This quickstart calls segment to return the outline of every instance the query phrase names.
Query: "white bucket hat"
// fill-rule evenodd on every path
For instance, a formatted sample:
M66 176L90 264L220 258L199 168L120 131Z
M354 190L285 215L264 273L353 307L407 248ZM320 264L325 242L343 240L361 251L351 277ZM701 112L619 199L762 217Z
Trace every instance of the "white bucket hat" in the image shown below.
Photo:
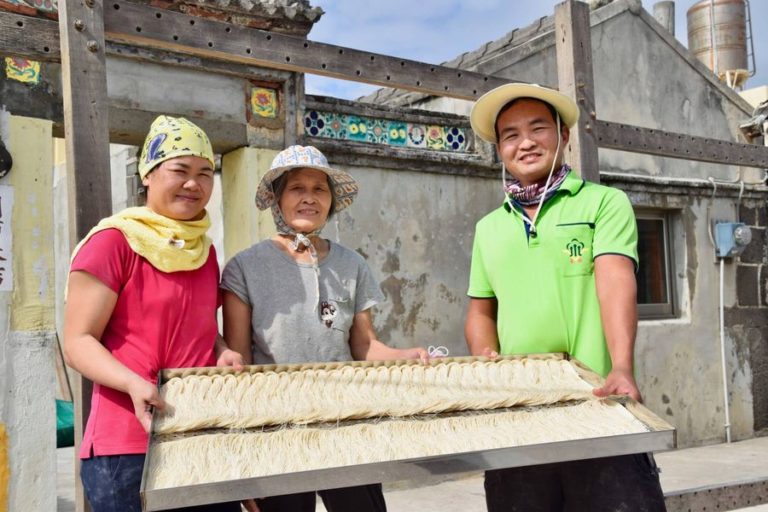
M576 103L569 97L557 91L536 84L510 83L496 88L486 93L477 100L473 106L470 115L470 122L474 133L487 142L497 143L497 138L495 126L499 112L510 101L520 98L532 98L540 100L552 106L559 114L564 124L570 128L579 120L579 109Z
M335 203L334 212L339 212L351 205L358 192L357 182L347 172L329 167L327 158L317 148L310 146L293 145L283 150L274 158L269 171L263 176L258 186L255 201L258 208L264 210L277 204L277 200L273 186L273 182L288 171L300 168L308 168L320 170L329 176L332 183L332 191Z

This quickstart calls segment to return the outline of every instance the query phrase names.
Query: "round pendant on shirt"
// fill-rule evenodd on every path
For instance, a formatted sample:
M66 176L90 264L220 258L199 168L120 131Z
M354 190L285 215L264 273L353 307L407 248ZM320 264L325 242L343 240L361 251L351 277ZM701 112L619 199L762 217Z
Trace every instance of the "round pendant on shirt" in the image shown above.
M169 239L168 243L178 249L183 249L185 245L185 241L180 239L172 238L170 239Z

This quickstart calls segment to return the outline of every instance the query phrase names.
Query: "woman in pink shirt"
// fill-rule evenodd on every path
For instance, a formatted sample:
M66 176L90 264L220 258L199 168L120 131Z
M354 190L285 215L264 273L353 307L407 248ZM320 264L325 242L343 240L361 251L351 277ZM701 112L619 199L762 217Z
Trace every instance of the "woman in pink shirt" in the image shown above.
M147 192L147 207L129 208L101 221L75 249L70 270L64 328L64 352L68 364L94 383L91 408L80 451L82 461L81 476L87 497L94 512L139 512L141 508L139 491L151 417L151 408L164 408L156 386L157 373L163 368L242 364L242 357L229 349L218 334L216 311L220 303L218 293L219 271L214 248L205 233L211 224L205 208L213 190L214 156L207 134L186 119L159 116L152 125L142 150L139 172ZM183 510L239 512L239 503L188 508Z

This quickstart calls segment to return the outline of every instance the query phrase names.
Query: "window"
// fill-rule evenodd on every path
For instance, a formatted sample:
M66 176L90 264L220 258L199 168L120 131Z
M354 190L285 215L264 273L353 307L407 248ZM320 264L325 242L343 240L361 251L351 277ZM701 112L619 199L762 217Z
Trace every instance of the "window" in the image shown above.
M637 275L638 291L637 295L639 319L664 318L675 317L674 296L672 283L671 262L671 252L669 220L669 214L661 211L636 211L638 230L638 243L639 267Z

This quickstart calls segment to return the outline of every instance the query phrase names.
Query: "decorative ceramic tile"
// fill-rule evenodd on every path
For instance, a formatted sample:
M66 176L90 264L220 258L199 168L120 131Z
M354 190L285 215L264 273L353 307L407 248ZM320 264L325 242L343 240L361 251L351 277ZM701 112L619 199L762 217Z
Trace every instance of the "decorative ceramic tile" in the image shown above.
M326 122L325 116L320 116L317 111L309 111L304 118L305 133L312 136L322 136L329 137L325 133Z
M40 79L40 63L38 62L22 58L10 57L5 57L6 71L7 78L14 80L35 85L39 83Z
M342 114L334 114L328 113L324 115L326 119L326 136L332 138L343 139L347 139L347 123L346 116Z
M467 145L466 135L465 135L464 131L456 127L447 128L446 126L444 135L447 148L454 151L463 151L466 149Z
M277 91L272 89L258 87L254 87L251 92L251 109L254 115L267 118L276 118L278 114L278 102Z
M426 128L424 125L412 124L409 123L407 126L407 145L411 147L426 147L425 141L426 139Z
M350 140L363 142L367 141L367 133L368 131L366 122L363 118L356 116L344 116L346 119L346 126L347 134L346 138Z
M374 144L381 144L444 151L464 152L468 149L466 130L458 127L418 124L392 120L309 110L305 114L304 119L305 133L311 136L353 141Z
M25 0L25 3L33 7L39 11L46 12L58 12L58 0Z
M443 127L439 126L432 125L427 127L427 148L435 150L441 150L445 149L444 134Z
M388 124L385 120L377 119L368 120L367 139L368 142L379 144L388 144L389 140L388 141L389 136L387 124Z
M404 146L407 144L408 137L407 132L408 128L406 123L391 122L389 125L389 145Z

